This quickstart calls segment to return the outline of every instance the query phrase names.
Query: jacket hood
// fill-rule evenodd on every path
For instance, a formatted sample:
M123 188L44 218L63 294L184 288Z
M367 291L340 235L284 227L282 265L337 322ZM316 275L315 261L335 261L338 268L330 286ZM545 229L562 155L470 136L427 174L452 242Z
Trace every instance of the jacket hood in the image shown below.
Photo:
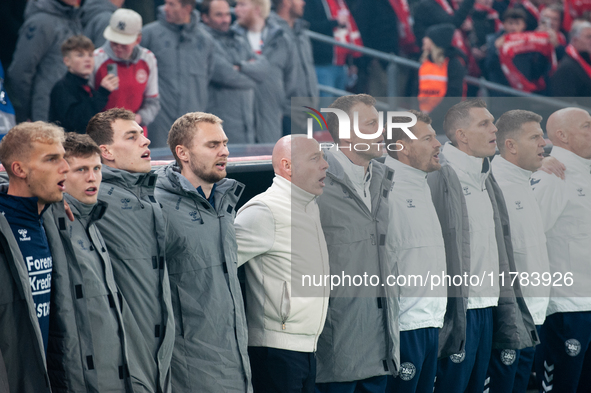
M102 169L102 177L104 181L122 186L123 188L130 189L140 186L141 187L145 186L154 188L156 181L157 175L152 171L148 173L132 173L104 165Z
M191 16L191 20L188 24L182 25L178 25L167 22L164 10L164 5L158 7L158 12L157 19L159 23L160 23L169 29L175 32L180 32L181 36L185 31L192 32L200 22L200 13L195 10L192 11Z
M82 5L78 8L73 7L65 4L57 0L33 0L28 2L25 11L25 20L31 17L36 14L41 13L46 13L61 17L72 19L78 17L81 11ZM84 3L84 0L81 2Z
M63 195L69 205L71 210L75 217L85 220L87 220L89 224L102 218L106 211L108 204L103 201L97 201L97 203L91 205L83 203L78 200L67 193Z
M134 63L138 61L140 57L140 45L137 45L133 50L133 52L131 56L128 60L124 60L117 57L115 55L111 48L110 41L106 40L104 44L101 47L109 57L110 58L117 62L119 62L129 64Z
M83 7L81 7L81 20L84 27L92 19L97 15L104 12L108 12L111 13L117 10L117 7L108 0L86 0L86 1Z

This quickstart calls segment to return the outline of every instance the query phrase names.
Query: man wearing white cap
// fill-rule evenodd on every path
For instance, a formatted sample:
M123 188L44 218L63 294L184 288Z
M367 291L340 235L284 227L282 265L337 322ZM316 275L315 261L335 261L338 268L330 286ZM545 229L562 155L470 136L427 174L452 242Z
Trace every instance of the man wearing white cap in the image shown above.
M142 25L142 18L137 12L122 8L114 12L107 27L103 33L106 43L94 52L95 57L94 86L100 86L101 81L108 73L117 75L120 81L119 88L110 94L105 110L113 108L124 108L131 111L135 114L135 121L142 126L146 126L152 122L160 109L158 86L157 61L152 52L140 46Z

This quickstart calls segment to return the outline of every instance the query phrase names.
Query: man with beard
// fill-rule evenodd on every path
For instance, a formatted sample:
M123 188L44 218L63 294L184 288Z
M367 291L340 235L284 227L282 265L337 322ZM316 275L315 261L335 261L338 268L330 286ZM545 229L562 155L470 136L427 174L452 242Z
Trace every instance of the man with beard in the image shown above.
M317 359L317 389L321 392L343 392L360 391L385 392L387 376L395 374L399 364L398 295L396 287L361 285L355 286L348 277L377 275L382 283L396 268L386 255L385 244L388 217L388 197L392 184L392 171L384 165L373 160L383 155L383 130L379 129L379 115L375 107L376 100L367 94L340 97L331 104L330 108L342 111L358 122L357 126L351 125L350 130L340 130L337 115L331 112L326 115L328 129L336 144L325 153L329 167L323 193L318 199L321 223L326 238L331 273L343 277L343 284L334 287L331 291L326 323L318 342Z
M221 126L222 120L208 113L195 112L184 115L175 121L168 135L168 144L176 161L159 169L155 195L162 205L166 226L166 252L176 326L176 333L172 364L172 383L174 392L252 392L250 367L247 350L247 330L245 314L237 272L237 249L234 228L235 207L244 188L243 184L225 178L228 154L227 138Z
M174 342L174 324L168 275L164 249L165 226L161 208L154 196L157 175L151 172L149 141L144 135L133 112L118 107L98 114L91 119L87 127L87 134L100 146L102 165L102 179L98 200L108 203L109 207L102 219L96 223L106 243L112 264L115 281L124 300L122 310L124 318L124 329L129 333L127 345L129 358L129 368L134 390L170 393L170 364Z
M386 142L388 146L392 146L384 163L394 171L394 187L389 196L390 215L386 247L389 259L397 262L399 275L407 276L414 275L424 276L427 272L445 272L445 248L440 224L433 204L426 174L440 169L439 157L440 143L437 139L429 116L417 111L409 110L417 119L417 123L410 129L417 139L413 140L402 129L396 128ZM400 291L400 358L401 364L398 378L390 379L391 391L412 393L416 392L432 393L437 367L439 331L443 324L446 307L446 286L438 286L430 290L426 287L414 286L401 286ZM391 120L397 123L403 123L408 120L403 117ZM392 143L398 143L395 150Z
M21 124L11 129L0 144L0 160L8 174L10 184L0 189L0 329L2 337L0 341L0 392L27 393L50 392L46 363L49 323L53 260L43 225L42 215L51 203L62 201L65 188L64 184L69 167L64 158L64 133L62 128L43 122Z

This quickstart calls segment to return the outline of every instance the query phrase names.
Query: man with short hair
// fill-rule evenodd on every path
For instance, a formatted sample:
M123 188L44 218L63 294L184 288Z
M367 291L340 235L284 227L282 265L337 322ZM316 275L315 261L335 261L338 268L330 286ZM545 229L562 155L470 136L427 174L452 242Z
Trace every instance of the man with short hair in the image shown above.
M553 113L548 119L546 129L553 147L550 155L566 165L565 180L539 171L532 176L531 184L541 211L543 228L547 239L546 243L553 281L562 277L562 286L553 285L550 290L550 298L545 321L540 331L541 343L536 359L536 371L539 387L545 391L566 392L585 391L591 384L589 366L591 335L591 281L589 277L589 245L591 241L591 230L589 226L591 219L591 116L584 110L577 108L564 108ZM570 285L567 277L572 278Z
M248 42L251 52L264 55L270 65L266 78L255 89L255 125L256 133L255 138L257 143L275 143L282 135L282 122L283 114L291 107L290 98L294 95L295 87L297 83L294 63L292 56L294 44L276 22L269 18L270 8L270 0L236 0L235 13L237 18L235 31L243 37Z
M517 271L534 277L550 271L544 231L541 213L530 185L530 176L542 166L545 141L540 124L542 117L535 113L523 110L512 110L503 114L496 122L497 132L497 145L501 154L492 160L492 170L504 197L507 208L511 230L511 238ZM491 393L516 392L526 392L534 359L535 348L529 347L520 350L500 348L493 349L488 371L490 379L489 389ZM527 305L537 329L544 323L550 290L549 286L537 285L524 285L522 291Z
M156 196L162 205L166 226L166 256L177 329L172 364L172 386L174 392L252 392L251 373L247 350L247 328L243 301L237 273L237 250L234 223L235 208L245 185L231 179L225 179L228 155L227 138L221 126L222 120L208 113L194 112L184 115L175 121L168 135L168 143L176 161L159 169Z
M236 231L238 246L238 264L246 263L246 288L248 309L249 339L249 352L253 374L253 385L256 392L279 392L314 393L316 374L316 353L318 338L323 329L327 312L330 291L328 285L312 288L303 283L303 277L322 277L329 273L328 251L320 220L316 199L323 191L328 165L317 142L302 135L288 135L279 140L273 150L272 162L275 174L272 186L246 203L239 211L236 220ZM289 309L282 308L282 302L289 302Z
M231 64L233 64L236 71L250 78L254 84L262 84L267 77L270 65L265 57L252 52L246 39L236 31L237 25L231 26L231 15L228 0L203 0L200 8L205 30L211 34L215 41L217 54ZM249 89L241 88L242 84L234 83L226 75L222 75L224 81L212 80L209 85L209 96L208 111L224 119L224 132L228 135L230 143L255 143L256 135L254 120L255 113L254 104L254 87Z
M119 85L117 90L112 91L104 109L119 108L124 108L131 111L135 114L135 121L142 126L147 126L153 121L160 109L157 63L156 58L152 52L139 45L142 39L142 18L138 13L132 10L120 8L112 14L109 24L104 31L105 44L94 52L95 59L94 74L89 83L97 89L102 84L102 79L114 74L119 77Z
M227 61L218 53L214 40L205 30L199 20L194 0L165 0L164 4L159 10L158 20L146 25L143 31L142 45L153 52L158 61L158 70L162 108L149 128L154 147L166 147L167 134L175 120L186 113L205 110L209 104L208 88L211 81L244 89L254 89L254 83L251 79L239 73L233 68L233 64ZM232 106L232 111L239 111L239 108ZM229 101L225 105L232 105Z
M392 170L374 160L382 156L383 137L374 98L367 94L339 97L329 107L346 112L350 119L358 118L357 132L351 122L350 137L339 138L348 130L339 130L338 116L331 112L326 115L328 129L336 144L325 153L329 167L323 193L318 199L322 227L326 238L331 274L347 276L378 276L382 282L398 268L386 255L385 240L388 223L388 197L392 184ZM375 287L368 285L356 286L344 279L344 284L332 288L325 326L318 341L317 360L317 389L321 392L362 391L385 392L388 375L395 375L399 367L398 295L396 287L384 286ZM364 134L366 140L357 134Z
M24 393L50 392L46 361L48 341L53 258L43 226L42 214L51 204L62 200L65 187L64 183L69 169L68 163L64 160L63 129L54 125L42 122L20 124L12 128L0 142L0 160L9 177L9 186L3 185L0 194L0 329L2 336L0 343L0 376L5 375L0 384L1 390L13 393Z
M123 393L131 392L131 381L127 372L128 366L120 299L109 255L96 225L107 209L106 203L97 201L101 178L101 161L99 148L88 135L68 133L64 143L65 157L71 169L65 184L67 192L65 198L75 218L73 222L68 219L62 204L54 204L46 215L44 226L54 258L52 281L53 285L49 331L48 370L53 391L88 391Z
M508 216L502 193L490 173L489 157L494 155L496 150L496 128L492 116L481 99L472 99L455 104L446 114L443 127L450 142L443 145L441 159L442 169L431 173L428 178L434 204L442 227L446 252L447 274L451 277L463 275L471 279L458 285L448 284L448 300L444 326L440 334L440 359L435 386L435 392L452 392L479 391L488 388L485 381L492 348L519 349L536 345L537 339L534 323L521 296L519 284L511 285L509 273L516 271L513 259L511 242L507 235L509 228ZM472 277L486 277L492 277L476 284ZM504 276L504 281L499 282L499 275Z
M440 144L431 125L431 118L422 112L409 110L417 119L416 125L408 129L418 138L414 140L402 130L398 128L394 129L390 138L386 138L386 146L392 146L384 163L394 171L393 188L388 200L390 213L386 244L388 256L398 264L398 274L403 276L418 275L424 276L428 272L445 272L445 250L441 227L433 204L426 174L440 169L439 156ZM417 392L432 393L436 374L439 343L439 332L443 325L446 308L446 298L447 292L445 286L439 286L430 290L425 287L409 286L400 288L400 368L398 377L391 379L389 384L392 392ZM406 117L393 118L394 122L405 123Z
M129 370L131 375L134 389L146 390L152 393L161 392L170 393L170 368L175 332L169 281L165 259L165 225L161 208L154 196L157 175L151 172L149 141L144 135L142 129L136 121L133 112L118 107L95 115L88 124L87 133L101 149L102 171L102 186L99 192L99 200L108 203L110 207L97 225L106 243L112 263L115 280L124 300L123 309L125 328L130 333L128 337Z
M591 22L585 21L580 21L573 24L570 34L570 44L566 47L565 54L558 66L558 68L550 78L550 91L552 96L557 97L579 97L575 100L584 104L589 104L589 100L585 100L584 97L588 97L591 90Z

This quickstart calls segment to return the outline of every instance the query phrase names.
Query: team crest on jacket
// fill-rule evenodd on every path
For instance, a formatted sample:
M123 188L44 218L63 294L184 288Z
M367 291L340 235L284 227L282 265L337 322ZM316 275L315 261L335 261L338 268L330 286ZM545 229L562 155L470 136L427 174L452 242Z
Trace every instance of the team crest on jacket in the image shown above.
M511 349L505 349L503 350L502 350L500 355L500 359L504 365L509 366L513 364L515 362L516 358L516 351Z
M450 360L455 363L461 363L465 358L465 352L460 352L462 353L454 354L450 355Z
M148 76L147 72L143 69L139 69L136 73L136 81L141 84L145 83L147 81L148 77Z
M26 235L28 233L27 229L18 229L18 232L21 237L17 240L22 241L30 241L31 239L31 237Z
M400 368L399 377L404 381L408 381L412 379L415 376L416 372L416 368L413 364L409 362L406 362L401 364Z
M517 210L521 210L524 208L521 205L521 201L515 201L516 209Z
M580 342L576 339L570 339L565 341L565 350L568 355L572 357L573 357L577 356L580 352L581 350L581 346Z
M406 200L407 204L407 207L409 208L413 208L417 207L413 204L413 200L412 199L408 199Z
M130 206L129 205L131 201L127 198L124 198L120 200L123 205L121 208L126 210L131 209L133 208Z

